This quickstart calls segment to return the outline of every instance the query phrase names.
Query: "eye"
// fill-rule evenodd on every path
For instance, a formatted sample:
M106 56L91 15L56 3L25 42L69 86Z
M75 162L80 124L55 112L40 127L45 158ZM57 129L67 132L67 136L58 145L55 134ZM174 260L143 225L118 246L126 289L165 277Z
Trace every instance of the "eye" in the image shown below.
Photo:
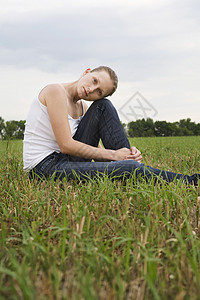
M99 88L98 91L99 96L102 96L102 92Z
M93 79L94 84L97 84L97 80L98 79L94 78Z

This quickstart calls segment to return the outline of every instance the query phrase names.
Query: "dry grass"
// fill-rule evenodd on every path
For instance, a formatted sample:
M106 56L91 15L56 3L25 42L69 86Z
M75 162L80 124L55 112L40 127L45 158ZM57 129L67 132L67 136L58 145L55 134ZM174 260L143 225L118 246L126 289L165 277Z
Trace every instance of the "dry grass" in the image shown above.
M22 172L22 142L1 143L0 148L1 154L0 165L0 299L53 299L88 299L135 299L139 300L146 299L200 299L200 188L186 187L181 183L165 185L154 185L142 182L135 184L130 178L126 183L111 181L106 177L95 181L91 181L83 185L72 182L66 182L62 185L58 182L49 181L40 183L30 182L27 175ZM156 139L152 138L135 139L134 143L143 151L145 161L154 166L164 167L178 171L190 173L200 171L200 138L196 137Z

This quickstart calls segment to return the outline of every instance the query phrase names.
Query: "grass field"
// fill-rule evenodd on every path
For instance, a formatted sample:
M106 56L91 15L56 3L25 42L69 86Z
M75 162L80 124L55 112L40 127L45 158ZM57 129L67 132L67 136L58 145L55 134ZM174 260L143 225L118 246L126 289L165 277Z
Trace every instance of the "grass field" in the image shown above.
M62 185L58 182L49 181L40 183L30 182L27 175L23 173L22 154L22 141L0 141L0 147L0 299L46 299L50 300L59 299L81 300L114 299L173 299L177 300L200 299L200 187L184 186L182 182L158 185L141 182L135 183L130 179L125 182L111 182L107 177L84 184L66 182ZM132 139L131 143L137 146L142 152L145 163L152 166L189 174L200 173L200 137L171 137L169 138L140 138Z

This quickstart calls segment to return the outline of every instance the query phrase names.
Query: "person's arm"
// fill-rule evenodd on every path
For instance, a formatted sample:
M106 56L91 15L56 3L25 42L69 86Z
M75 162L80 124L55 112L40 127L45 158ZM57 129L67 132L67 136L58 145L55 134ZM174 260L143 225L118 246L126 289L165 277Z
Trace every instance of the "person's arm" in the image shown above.
M135 147L133 145L130 149L132 155L134 156L131 158L137 161L140 162L142 161L142 157L141 152ZM84 109L84 115L88 109L88 107L86 103L84 102L86 101L81 100L83 101ZM101 142L99 142L98 147L99 148L103 148L101 144ZM97 161L96 159L95 161Z
M139 162L143 161L142 160L142 157L141 152L135 147L133 146L130 148L131 154L134 156L130 159L133 159ZM86 101L81 100L83 101L84 109L84 115L88 109L88 107L86 103L84 102ZM99 142L98 147L99 148L103 148L101 144L101 142ZM97 161L96 159L95 161Z
M60 85L54 84L56 85L50 85L45 89L44 95L45 103L47 107L51 123L56 139L62 153L80 157L102 161L121 160L130 159L134 159L130 149L124 148L117 150L112 150L101 148L97 148L83 143L75 140L71 137L71 132L67 116L68 114L67 104L65 91Z

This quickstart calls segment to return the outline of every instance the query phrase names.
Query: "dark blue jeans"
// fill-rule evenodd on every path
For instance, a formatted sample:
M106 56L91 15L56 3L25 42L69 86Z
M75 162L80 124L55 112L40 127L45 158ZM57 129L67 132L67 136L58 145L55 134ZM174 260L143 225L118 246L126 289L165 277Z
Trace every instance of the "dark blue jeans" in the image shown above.
M30 172L30 178L36 177L43 178L48 178L52 176L56 179L61 179L66 178L67 180L76 179L85 181L89 178L94 178L105 174L112 179L125 179L134 175L134 178L142 177L148 180L153 178L155 182L160 178L168 182L170 182L176 179L181 179L186 183L197 184L200 177L200 174L195 174L191 176L156 169L133 160L129 160L105 162L93 162L87 159L55 152L54 152L43 160L35 167ZM92 146L97 147L101 138L103 144L106 149L111 149L116 150L125 147L130 148L129 142L125 134L116 110L112 104L108 99L100 99L102 100L94 101L82 119L73 138L76 140Z

